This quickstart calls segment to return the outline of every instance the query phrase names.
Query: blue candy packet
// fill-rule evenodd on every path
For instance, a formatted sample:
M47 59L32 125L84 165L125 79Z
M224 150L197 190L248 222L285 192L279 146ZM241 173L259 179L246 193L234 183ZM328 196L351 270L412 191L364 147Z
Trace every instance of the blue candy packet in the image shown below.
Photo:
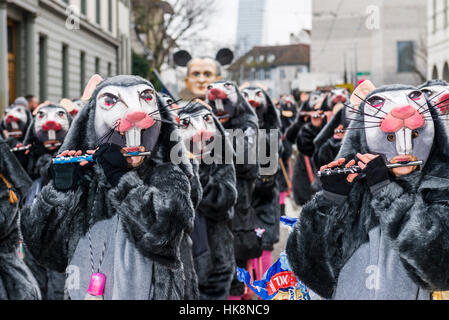
M265 273L262 279L251 282L251 276L247 270L237 267L237 277L239 281L244 283L256 294L263 300L311 300L308 288L300 281L296 277L292 271L285 253L281 253L280 257Z

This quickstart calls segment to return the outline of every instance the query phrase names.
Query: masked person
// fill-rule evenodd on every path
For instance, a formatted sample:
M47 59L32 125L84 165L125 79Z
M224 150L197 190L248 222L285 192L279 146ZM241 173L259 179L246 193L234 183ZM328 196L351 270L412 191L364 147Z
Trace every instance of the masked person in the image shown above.
M249 267L251 259L260 257L262 253L262 239L255 231L259 228L254 210L251 205L256 180L259 174L259 164L257 154L257 141L258 119L254 111L241 94L234 83L227 81L218 81L208 86L207 104L211 106L215 115L226 130L231 134L230 138L235 152L235 166L237 182L237 190L238 198L234 210L234 216L232 222L232 227L234 238L234 250L237 266L244 268ZM234 277L231 287L230 299L239 298L244 295L244 285Z
M0 125L3 137L6 141L10 147L14 147L18 144L22 142L25 136L27 130L32 120L32 116L28 108L28 103L26 99L22 97L18 97L12 105L6 108L3 118Z
M445 123L447 128L449 129L449 83L443 80L430 80L418 87L436 107L438 107L441 116Z
M294 272L310 289L327 299L405 300L430 299L432 290L448 289L449 237L448 231L448 175L449 147L445 131L434 107L417 88L400 85L390 85L377 89L368 81L364 81L355 92L361 99L358 111L350 125L337 160L321 168L322 171L343 166L348 167L359 165L361 173L337 175L323 175L321 179L323 190L304 206L299 219L287 241L287 255ZM387 165L399 163L401 167L388 169ZM422 161L422 165L410 164L414 160Z
M266 139L265 148L259 147L260 172L256 182L254 192L252 196L252 206L255 211L259 227L265 230L262 236L262 256L258 259L253 259L253 267L256 271L256 277L260 280L265 272L272 265L272 253L275 244L279 241L280 233L280 210L279 187L277 183L277 179L279 172L279 153L281 152L280 131L281 125L279 117L273 102L265 90L259 86L249 86L241 89L241 92L243 96L253 108L259 120L259 134L263 129ZM268 158L268 162L264 161Z
M23 144L26 146L32 146L26 151L21 151L27 159L27 171L29 175L33 180L33 183L27 194L25 206L30 206L44 186L48 184L50 178L48 174L49 169L52 163L52 158L56 155L64 140L67 134L72 121L72 118L65 108L59 105L51 104L40 106L34 119L29 127ZM39 284L43 300L62 300L64 297L65 274L50 270L40 265L33 257L25 246L24 251L24 260L32 272Z
M285 136L290 143L296 143L299 153L293 168L292 185L293 196L297 205L302 206L311 199L313 194L319 189L314 172L316 168L313 162L312 158L315 148L313 141L325 125L327 120L326 113L330 112L325 103L326 95L320 91L315 91L310 94L308 99L302 104L295 122L287 129Z
M175 53L174 58L175 64L181 67L187 67L187 77L184 79L185 87L179 94L180 97L185 103L193 99L198 98L205 101L208 87L211 83L222 80L221 71L221 67L232 63L234 56L231 50L225 48L218 51L215 59L207 57L193 58L188 51L182 50Z
M233 208L237 199L236 181L235 170L232 157L234 152L229 140L226 136L224 129L218 120L213 114L211 107L202 102L196 102L178 112L181 126L180 132L186 148L190 154L191 158L199 163L199 171L200 179L203 190L203 196L195 216L195 227L198 236L194 237L194 243L203 243L202 239L207 239L207 244L202 246L203 250L197 250L203 254L198 254L195 265L199 280L200 300L224 300L228 299L231 284L235 271L233 236L230 223L234 213ZM231 161L227 163L225 154L231 155Z
M0 268L0 300L36 300L41 299L39 287L31 272L20 257L18 253L20 240L19 225L19 208L31 184L31 180L20 164L17 159L10 151L10 147L4 140L0 140L0 196Z
M321 131L314 140L315 150L313 161L316 166L320 167L333 161L339 153L346 130L350 122L353 109L345 106L334 114L334 116L331 120Z
M183 299L185 287L184 272L180 257L181 243L184 233L193 228L194 211L191 196L191 179L193 175L191 166L183 153L178 153L179 165L171 157L171 149L176 146L177 136L173 119L165 110L156 95L153 85L145 79L133 76L116 76L103 81L95 76L87 86L93 90L89 102L76 117L62 147L60 157L79 156L86 152L92 155L94 163L85 161L71 165L55 164L51 169L53 179L43 189L29 210L22 215L22 231L25 243L32 254L44 266L60 272L67 272L66 288L68 299L159 300Z

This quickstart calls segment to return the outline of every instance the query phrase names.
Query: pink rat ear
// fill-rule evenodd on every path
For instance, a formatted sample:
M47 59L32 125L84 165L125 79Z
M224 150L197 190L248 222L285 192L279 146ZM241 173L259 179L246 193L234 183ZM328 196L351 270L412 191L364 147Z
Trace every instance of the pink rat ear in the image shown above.
M86 103L91 97L97 86L104 80L100 75L96 74L91 77L86 86L82 97L81 98L82 101Z
M368 95L368 94L373 91L377 89L376 88L373 83L369 80L364 80L354 91L350 99L351 104L356 108L358 108L363 101Z
M31 114L34 116L36 116L40 108L41 108L47 105L51 104L51 101L47 100L46 101L38 105L38 107L34 109L33 113Z
M70 100L66 98L63 98L59 103L60 105L66 109L68 113L71 113L75 108L75 107L74 103Z

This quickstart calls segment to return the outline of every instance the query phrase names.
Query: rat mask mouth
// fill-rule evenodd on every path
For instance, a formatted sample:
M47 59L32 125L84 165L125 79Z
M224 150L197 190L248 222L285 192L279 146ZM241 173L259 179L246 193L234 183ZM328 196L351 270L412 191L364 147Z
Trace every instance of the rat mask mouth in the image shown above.
M221 124L225 123L229 121L231 117L230 114L225 111L221 111L216 113L216 116L220 122Z
M8 131L8 136L10 137L19 138L23 136L23 132L19 129L15 129Z
M45 148L48 150L52 151L58 149L62 144L59 140L55 140L56 139L52 140L48 140L43 143Z
M196 159L202 159L207 156L211 154L213 150L215 138L214 136L207 137L203 136L203 138L199 141L194 137L189 140L188 145L188 153Z
M389 163L394 164L408 164L406 163L417 161L418 159L416 156L412 155L397 155L390 160ZM417 166L405 166L407 167L402 167L398 168L390 169L391 172L397 176L404 175L408 174L415 171L421 167Z

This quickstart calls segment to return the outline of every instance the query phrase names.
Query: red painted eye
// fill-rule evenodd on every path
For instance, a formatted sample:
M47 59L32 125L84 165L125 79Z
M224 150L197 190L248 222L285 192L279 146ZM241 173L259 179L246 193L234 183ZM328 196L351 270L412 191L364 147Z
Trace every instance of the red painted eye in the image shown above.
M368 104L375 108L379 108L382 107L385 101L385 99L381 97L377 96L373 96L367 100Z
M204 121L208 122L209 123L213 122L212 121L212 118L210 114L208 114L203 117Z
M120 99L116 96L111 94L105 94L104 103L105 106L107 107L111 107L115 105L119 100Z
M232 86L232 84L230 83L225 83L224 86L225 88L230 89Z
M59 111L58 114L58 115L60 118L64 118L65 114L63 111Z
M420 91L414 91L412 92L407 96L411 99L415 101L420 99L422 94L422 92Z
M153 94L152 90L149 90L149 89L141 93L141 98L147 102L149 102L153 100Z
M248 93L246 92L244 92L242 93L244 98L248 98Z
M45 114L44 112L38 112L38 118L40 119L44 118Z
M260 97L262 97L263 94L260 90L258 93L257 91L257 96Z
M184 129L187 129L188 128L190 124L190 120L188 119L184 119L182 120L181 121L182 125Z

